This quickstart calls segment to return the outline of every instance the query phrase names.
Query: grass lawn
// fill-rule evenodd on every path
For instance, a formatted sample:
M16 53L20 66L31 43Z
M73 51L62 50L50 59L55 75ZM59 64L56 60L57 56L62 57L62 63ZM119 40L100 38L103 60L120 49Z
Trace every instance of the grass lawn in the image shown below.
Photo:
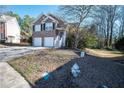
M72 58L73 58L78 56L71 51L69 50L63 51L65 50L53 50L49 49L49 50L36 51L32 54L19 58L17 58L8 62L12 67L22 74L29 83L34 86L36 87L38 86L35 86L36 81L40 79L42 75L45 71L51 72L55 70L61 66L69 62ZM60 74L61 76L61 73Z
M88 49L87 47L86 51L91 55L93 55L99 57L108 58L116 60L117 58L117 60L121 59L124 60L124 52L118 51L113 51L115 50L111 51L103 49Z

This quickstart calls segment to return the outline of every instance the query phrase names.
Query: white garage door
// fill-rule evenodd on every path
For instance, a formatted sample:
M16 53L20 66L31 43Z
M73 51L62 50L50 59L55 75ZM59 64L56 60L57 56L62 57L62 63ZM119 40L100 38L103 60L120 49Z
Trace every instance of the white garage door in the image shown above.
M33 45L36 46L42 46L42 38L33 38Z
M45 37L44 40L44 46L47 47L53 47L54 39L54 37Z

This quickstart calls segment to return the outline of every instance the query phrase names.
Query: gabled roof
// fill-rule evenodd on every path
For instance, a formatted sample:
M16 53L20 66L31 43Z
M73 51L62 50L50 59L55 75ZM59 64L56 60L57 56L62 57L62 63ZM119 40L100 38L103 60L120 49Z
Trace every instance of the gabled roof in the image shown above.
M10 20L15 18L16 17L12 17L7 15L0 15L0 22L6 22Z
M60 18L55 16L52 14L47 14L56 20L60 22L65 23L65 21L61 19Z
M35 21L33 23L37 22L39 20L43 17L45 16L45 17L42 21L48 20L46 19L48 18L58 23L64 23L62 24L66 23L61 19L51 14L42 14L40 15L39 15Z

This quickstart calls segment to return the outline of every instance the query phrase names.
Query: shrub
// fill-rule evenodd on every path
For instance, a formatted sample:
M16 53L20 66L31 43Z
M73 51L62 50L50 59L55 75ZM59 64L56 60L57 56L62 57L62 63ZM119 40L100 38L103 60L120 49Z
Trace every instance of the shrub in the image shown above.
M124 37L123 37L118 40L117 41L115 44L115 48L119 50L124 50Z
M90 36L86 38L86 47L91 48L96 48L97 46L97 38L95 36L91 35Z
M73 48L74 44L74 35L71 33L67 36L66 41L66 46L70 48Z
M0 40L1 45L2 44L5 43L5 40Z
M84 37L84 38L79 41L78 48L82 49L86 47L89 48L97 48L98 46L98 40L96 36L91 34L88 34L88 35Z
M32 44L32 37L31 35L28 39L28 43Z
M98 46L98 40L97 36L90 33L85 33L84 31L82 32L81 33L81 37L83 38L79 39L78 46L77 48L82 49L87 48L85 47L90 48L97 48ZM74 48L74 41L75 39L73 34L69 34L66 40L66 46L70 48Z

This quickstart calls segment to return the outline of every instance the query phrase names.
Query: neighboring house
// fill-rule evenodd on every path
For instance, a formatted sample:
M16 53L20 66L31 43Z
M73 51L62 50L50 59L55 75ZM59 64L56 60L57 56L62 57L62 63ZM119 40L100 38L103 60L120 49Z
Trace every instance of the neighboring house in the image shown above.
M15 17L13 17L6 15L0 15L0 41L8 43L20 43L20 28L18 23Z
M54 16L55 15L49 14L42 14L44 15L41 15L34 21L33 26L33 45L35 46L50 47L56 48L65 47L66 35L66 28L67 26L65 22L59 18Z

